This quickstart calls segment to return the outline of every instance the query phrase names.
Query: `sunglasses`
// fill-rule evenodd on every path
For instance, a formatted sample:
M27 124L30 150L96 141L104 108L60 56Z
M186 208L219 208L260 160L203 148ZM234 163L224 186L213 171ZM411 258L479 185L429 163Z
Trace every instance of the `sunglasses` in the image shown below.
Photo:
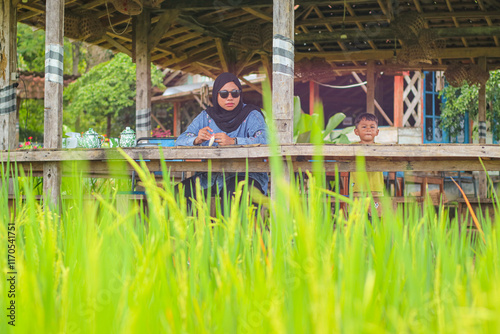
M225 99L228 98L230 92L233 99L234 98L238 98L240 96L241 90L236 90L236 89L229 92L230 91L224 90L222 90L218 92L221 98Z

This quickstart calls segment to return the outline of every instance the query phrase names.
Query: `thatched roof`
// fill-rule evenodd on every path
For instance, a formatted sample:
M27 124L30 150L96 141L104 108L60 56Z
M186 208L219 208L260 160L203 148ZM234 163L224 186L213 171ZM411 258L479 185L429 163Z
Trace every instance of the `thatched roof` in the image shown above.
M325 72L336 75L364 70L367 61L372 60L389 70L412 69L444 69L452 62L477 63L477 57L486 57L488 69L500 68L500 0L463 1L459 0L424 0L402 1L371 0L329 1L295 0L295 50L297 79L308 80L304 77L311 68L316 69L316 78L320 78ZM65 3L65 36L80 39L117 52L134 53L133 34L134 21L142 16L122 14L128 12L136 15L140 11L149 13L151 21L150 42L157 43L152 51L151 60L160 66L214 77L226 69L242 75L258 71L262 68L269 70L272 63L271 54L272 0L216 0L173 1L151 0L96 0L92 1L70 0ZM29 0L18 4L18 21L36 27L45 28L45 1ZM124 9L123 4L129 3L129 7Z

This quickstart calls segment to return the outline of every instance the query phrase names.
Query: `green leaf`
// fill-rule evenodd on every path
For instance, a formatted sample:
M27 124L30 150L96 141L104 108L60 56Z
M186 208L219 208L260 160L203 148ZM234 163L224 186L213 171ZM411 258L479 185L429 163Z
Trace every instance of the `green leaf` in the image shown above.
M329 134L332 131L339 125L340 125L345 118L346 116L345 114L340 112L341 113L337 113L331 116L328 122L325 130L325 134Z
M298 128L298 124L299 124L302 114L303 114L301 108L300 97L298 96L294 96L294 130Z
M299 143L310 143L311 133L311 131L307 131L307 132L302 133L297 136L297 138L296 142Z

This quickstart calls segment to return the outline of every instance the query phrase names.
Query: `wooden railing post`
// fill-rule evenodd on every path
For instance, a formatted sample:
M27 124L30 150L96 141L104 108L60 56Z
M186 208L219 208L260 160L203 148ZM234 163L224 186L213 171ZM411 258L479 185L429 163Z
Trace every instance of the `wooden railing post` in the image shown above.
M273 116L275 120L280 144L290 144L293 140L293 105L294 83L294 43L293 39L294 23L294 4L293 0L275 0L273 3L273 67L272 94Z
M149 9L144 8L141 14L136 19L135 30L135 48L136 70L136 134L137 138L144 137L150 137L151 133L151 57L148 44L148 38L151 26L150 12Z
M272 74L272 103L273 117L276 125L277 135L280 145L293 143L293 106L294 84L294 0L273 0L273 51ZM271 174L271 197L276 199L276 188L277 182L275 176ZM290 175L285 166L284 176L286 177Z
M478 94L478 114L479 144L485 144L486 142L487 127L486 126L486 84L480 86ZM486 172L480 170L478 180L478 194L480 198L487 198L487 183ZM486 67L486 57L480 57L478 64L483 70L487 70Z
M61 148L62 140L63 90L63 61L64 49L63 44L64 0L47 0L46 5L46 25L45 58L45 78L44 111L44 148ZM61 164L58 162L46 162L44 165L43 180L43 189L45 197L49 204L56 205L59 203L61 182Z
M0 97L2 101L0 105L0 150L11 150L15 149L18 143L16 139L16 91L14 84L16 80L17 64L17 56L16 52L17 48L16 38L17 34L17 12L12 0L0 0L0 58L2 66L0 66Z

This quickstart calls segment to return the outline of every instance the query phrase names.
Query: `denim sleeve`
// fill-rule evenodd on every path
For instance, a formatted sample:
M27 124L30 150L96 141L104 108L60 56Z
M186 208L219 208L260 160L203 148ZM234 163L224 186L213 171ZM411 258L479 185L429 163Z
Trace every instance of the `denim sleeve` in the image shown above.
M244 137L237 137L237 144L240 145L263 144L267 144L267 126L264 119L263 115L258 111L254 110L249 115L246 120L248 123L247 130Z
M205 126L204 121L206 118L206 112L202 111L191 123L188 127L185 132L184 132L178 137L176 141L175 146L195 146L194 141L198 135L199 130Z

